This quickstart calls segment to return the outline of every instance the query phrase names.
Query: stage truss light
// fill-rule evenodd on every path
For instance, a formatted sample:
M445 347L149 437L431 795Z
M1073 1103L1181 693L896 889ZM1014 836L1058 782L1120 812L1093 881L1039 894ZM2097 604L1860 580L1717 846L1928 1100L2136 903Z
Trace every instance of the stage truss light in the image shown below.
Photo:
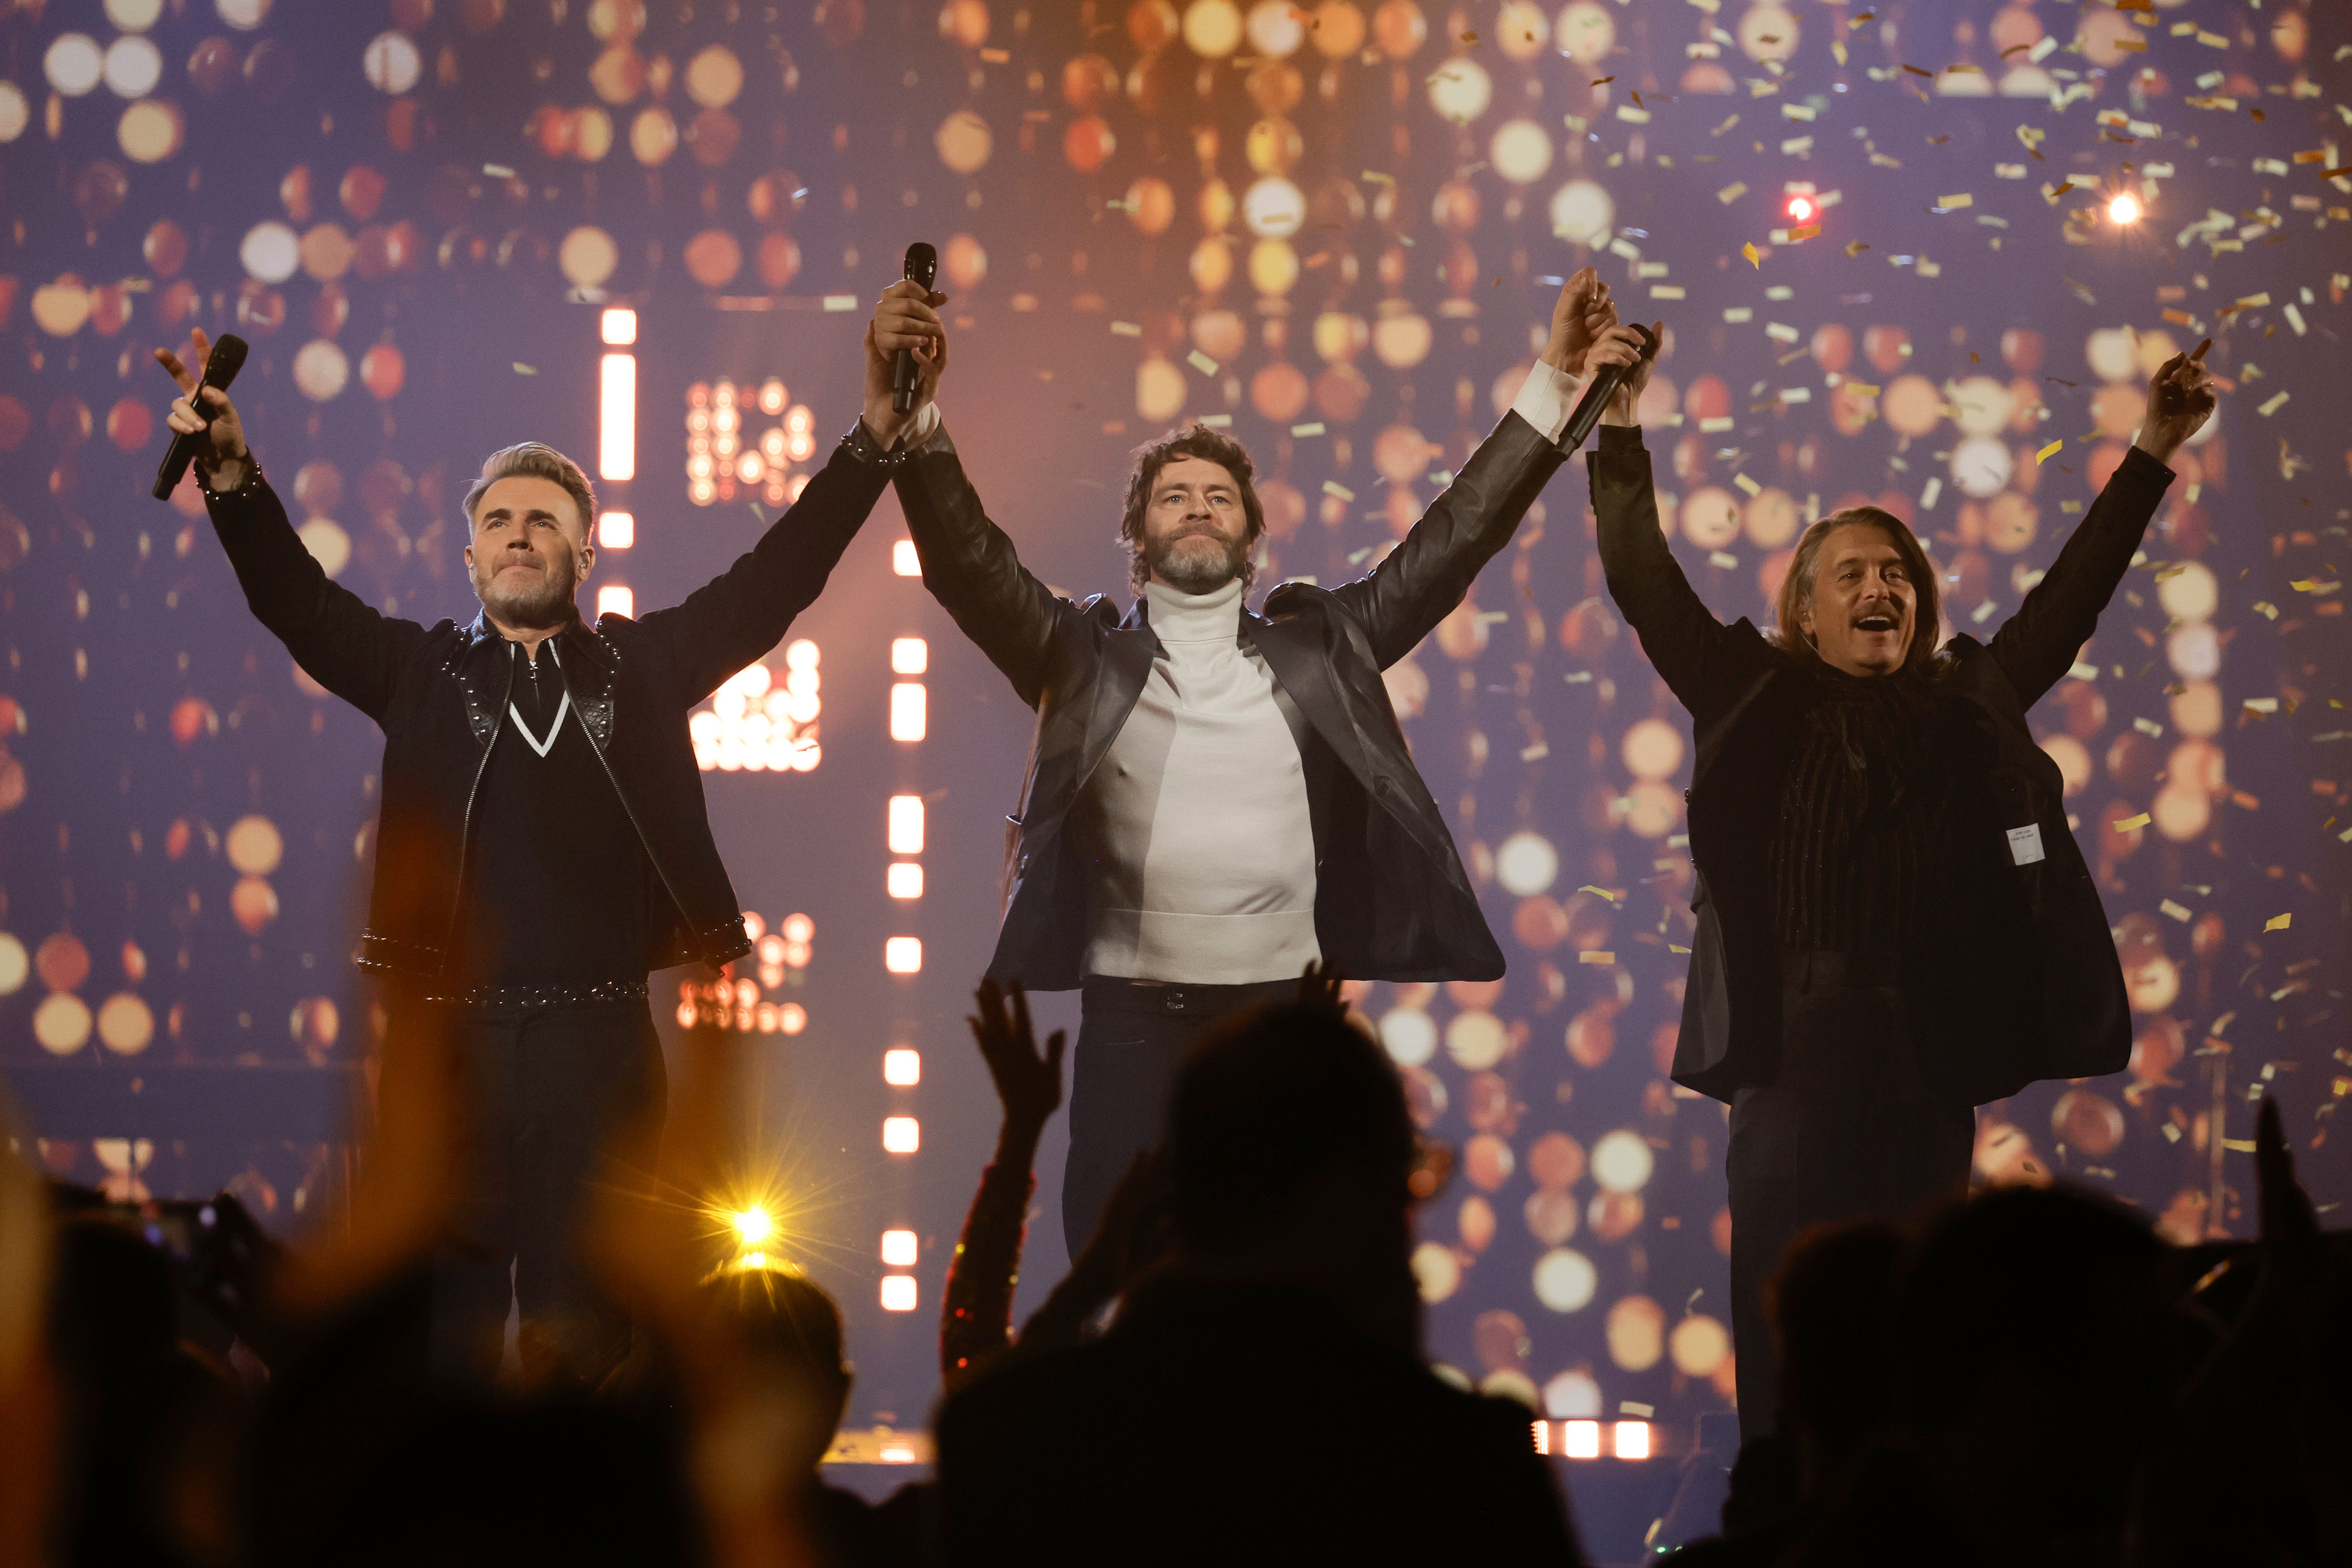
M730 1223L740 1245L747 1251L757 1249L776 1237L776 1226L772 1215L763 1206L755 1205L735 1212L730 1217Z
M2108 199L2105 210L2109 220L2119 226L2128 226L2137 223L2144 215L2144 207L2138 196L2130 191L2118 191Z
M912 1087L919 1084L921 1077L921 1058L919 1050L910 1047L892 1047L884 1053L883 1073L886 1082L894 1087Z

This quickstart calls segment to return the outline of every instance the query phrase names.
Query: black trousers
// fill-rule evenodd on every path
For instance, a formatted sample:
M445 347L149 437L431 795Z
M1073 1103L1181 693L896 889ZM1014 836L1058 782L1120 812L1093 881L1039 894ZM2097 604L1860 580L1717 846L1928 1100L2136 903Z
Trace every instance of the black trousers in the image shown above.
M1935 1074L1914 1050L1892 961L1858 953L1790 954L1784 971L1781 1063L1774 1083L1739 1088L1732 1106L1727 1163L1732 1225L1731 1286L1738 1410L1743 1441L1778 1430L1778 1360L1765 1306L1766 1286L1791 1242L1809 1226L1866 1216L1899 1218L1928 1199L1965 1190L1973 1156L1974 1108L1935 1086Z
M1066 1247L1073 1259L1083 1250L1109 1196L1137 1154L1160 1144L1168 1100L1182 1056L1204 1025L1254 1005L1291 1000L1297 993L1295 980L1229 985L1169 984L1097 976L1083 982L1081 1025L1072 1075L1068 1153L1061 1196Z
M512 1012L447 1008L438 1021L450 1034L465 1075L466 1183L451 1236L435 1261L430 1356L435 1375L462 1382L488 1382L499 1370L510 1300L520 1309L526 1375L553 1374L596 1383L629 1352L631 1320L593 1288L580 1260L580 1233L589 1201L600 1184L649 1191L667 1084L660 1045L646 1000Z

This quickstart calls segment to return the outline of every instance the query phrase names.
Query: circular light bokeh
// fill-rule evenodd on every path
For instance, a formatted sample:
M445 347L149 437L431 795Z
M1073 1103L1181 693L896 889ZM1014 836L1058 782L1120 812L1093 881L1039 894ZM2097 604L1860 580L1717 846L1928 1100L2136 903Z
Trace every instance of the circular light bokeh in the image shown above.
M1533 1289L1539 1302L1549 1310L1563 1314L1577 1312L1591 1303L1597 1290L1598 1276L1596 1267L1581 1253L1570 1247L1556 1247L1539 1256L1532 1272Z
M263 284L275 285L291 278L300 262L300 241L289 226L273 219L256 225L245 236L239 246L239 259L248 275Z
M102 68L103 79L110 91L125 99L140 99L154 89L162 79L163 62L161 51L152 41L143 37L129 36L117 38L105 51Z
M1506 122L1496 130L1489 144L1489 159L1496 172L1511 184L1528 184L1541 178L1550 168L1553 159L1553 143L1546 128L1530 119L1517 118Z
M1285 178L1264 178L1254 183L1244 195L1242 207L1244 223L1251 232L1263 237L1286 238L1297 233L1306 221L1306 198L1297 184Z
M1221 59L1234 53L1242 41L1245 31L1242 14L1232 0L1195 0L1183 13L1181 30L1186 46L1204 59Z
M1496 850L1495 864L1496 879L1513 895L1527 897L1546 892L1557 879L1559 857L1550 841L1536 832L1522 830L1506 837Z
M415 42L398 31L388 31L379 35L367 45L362 58L363 72L369 83L382 92L396 96L414 89L422 74L422 57Z
M1492 103L1493 87L1489 74L1474 60L1455 58L1436 69L1428 79L1428 96L1433 108L1442 119L1458 126L1466 126L1483 115Z
M1554 193L1549 207L1552 234L1579 244L1589 244L1613 225L1613 201L1605 188L1591 180L1578 179L1566 183Z
M1638 1133L1622 1129L1604 1135L1594 1144L1591 1155L1591 1170L1596 1184L1606 1192L1631 1193L1640 1190L1650 1179L1654 1167L1654 1152Z
M53 39L43 58L44 76L55 91L68 98L86 95L98 86L104 74L104 52L93 37L79 32L68 32Z

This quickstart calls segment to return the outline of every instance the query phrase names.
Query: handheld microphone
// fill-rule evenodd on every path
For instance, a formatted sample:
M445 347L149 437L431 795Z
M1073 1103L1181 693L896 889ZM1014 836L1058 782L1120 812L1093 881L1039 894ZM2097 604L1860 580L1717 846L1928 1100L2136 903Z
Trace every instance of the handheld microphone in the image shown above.
M1612 398L1626 378L1631 367L1605 364L1595 373L1572 412L1559 442L1564 451L1572 452L1581 447L1599 422ZM1658 346L1656 336L1648 328L1637 323L1627 323L1642 341L1643 359L1654 356Z
M198 387L190 394L190 400L200 418L207 418L207 426L193 433L176 433L160 465L152 492L153 498L165 500L183 479L205 437L209 421L200 393L207 386L226 390L237 376L249 351L246 340L230 333L220 338L210 350Z
M914 409L919 374L918 363L912 350L902 348L896 353L893 367L893 411L903 415ZM938 258L935 248L928 243L918 242L908 247L903 260L903 279L919 284L927 295L931 291L937 276Z

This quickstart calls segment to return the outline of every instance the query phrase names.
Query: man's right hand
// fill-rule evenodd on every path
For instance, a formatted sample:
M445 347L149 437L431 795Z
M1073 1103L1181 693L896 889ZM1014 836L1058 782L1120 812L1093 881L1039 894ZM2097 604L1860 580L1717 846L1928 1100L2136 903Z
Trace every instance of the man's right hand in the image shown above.
M887 448L925 405L933 400L947 357L946 329L936 310L950 298L944 293L927 293L919 284L903 280L884 290L865 334L866 365L864 421L874 437ZM903 416L893 409L892 382L896 353L902 349L913 351L919 366L915 406Z
M1602 417L1603 424L1629 426L1638 425L1638 405L1654 363L1654 350L1646 353L1634 329L1613 322L1599 335L1585 359L1589 373L1596 374L1604 366L1616 365L1629 367ZM1661 321L1651 328L1654 342L1663 342L1664 324Z
M209 487L217 492L236 489L244 480L246 464L252 460L237 414L226 393L218 388L204 388L205 413L200 416L191 399L197 394L204 364L208 361L213 343L201 329L192 331L191 351L197 368L194 370L171 350L157 348L152 355L180 388L183 395L171 404L166 423L176 435L207 431L207 438L198 450L195 462Z

